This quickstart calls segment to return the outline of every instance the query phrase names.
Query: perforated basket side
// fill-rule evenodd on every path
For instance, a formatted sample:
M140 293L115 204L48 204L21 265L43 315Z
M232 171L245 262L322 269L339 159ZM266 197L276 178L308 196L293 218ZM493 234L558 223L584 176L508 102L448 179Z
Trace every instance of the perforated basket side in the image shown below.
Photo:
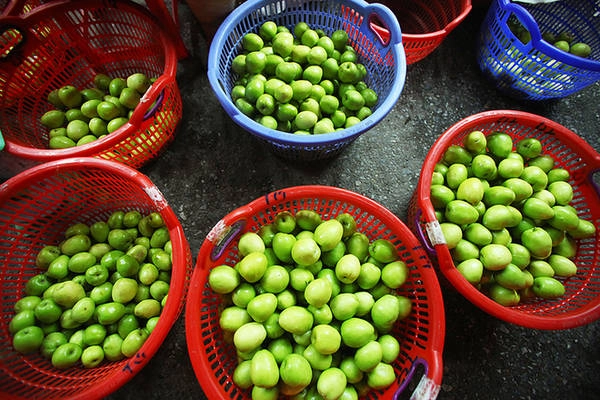
M92 158L72 158L38 165L0 184L0 219L4 228L0 235L1 260L3 267L0 271L0 288L4 296L0 311L0 397L20 399L32 398L47 399L59 398L90 399L103 398L127 382L146 365L158 349L183 309L192 269L192 259L190 249L178 220L158 189L142 174L119 163ZM106 362L93 369L78 367L62 370L54 368L48 360L36 354L24 356L14 351L8 325L13 315L15 302L23 296L23 288L28 279L41 272L35 265L36 255L43 246L60 242L66 228L77 222L89 224L106 219L116 210L137 210L143 213L159 212L167 226L172 244L172 270L168 300L156 327L143 346L133 357L114 362Z
M402 31L402 39L406 55L407 64L412 64L423 59L433 52L443 41L466 17L472 9L471 0L446 0L442 1L404 0L398 1L391 0L381 2L388 6L397 17Z
M239 259L236 240L243 232L256 231L262 226L273 222L276 214L284 209L294 213L301 209L310 209L319 212L325 220L344 212L352 214L357 222L357 229L371 238L386 238L394 243L401 257L410 268L410 276L400 292L411 299L414 309L409 317L395 326L393 333L400 343L401 354L393 365L398 377L397 382L385 391L372 391L367 398L388 398L405 389L405 385L414 378L419 367L425 366L426 372L421 378L435 395L442 380L442 353L445 325L443 303L436 276L421 245L408 229L393 214L376 203L355 193L338 188L317 186L302 186L284 189L269 194L233 211L222 219L211 231L200 249L186 305L186 335L189 353L196 376L206 393L213 393L216 398L250 398L249 393L236 387L232 380L232 373L237 363L233 347L225 341L219 323L219 316L223 306L219 296L208 287L207 280L210 269L221 264L234 265Z
M208 61L208 75L211 86L224 109L236 123L258 138L278 154L287 158L304 160L325 158L337 154L361 134L375 125L389 112L399 97L404 85L406 70L406 60L401 41L401 32L397 20L388 8L378 4L368 4L361 0L329 0L325 1L303 0L284 1L280 0L264 0L244 3L236 8L220 26L211 44ZM242 38L245 33L258 31L259 26L268 19L289 28L302 20L316 29L323 29L329 36L335 29L344 29L349 33L350 41L359 54L359 59L368 70L366 83L376 91L380 99L371 116L350 128L322 135L295 135L267 128L241 113L231 100L230 93L237 78L231 71L232 61L240 51ZM381 32L382 27L389 33L389 39L381 39L376 35Z
M594 174L600 170L600 155L576 134L558 123L534 114L510 110L493 110L468 117L451 126L434 144L426 157L422 174L413 197L409 214L412 229L430 251L440 270L456 290L481 309L498 318L518 325L538 329L567 329L583 325L600 318L600 251L598 240L600 236L600 210L597 206L600 196L597 186L594 182ZM435 232L437 221L430 197L431 177L435 164L442 159L444 151L452 144L461 144L464 137L472 130L480 130L487 134L494 131L501 131L510 135L515 143L520 139L528 137L538 138L543 144L544 152L555 158L555 166L567 169L570 173L570 182L574 189L573 205L580 216L593 222L596 227L596 237L580 240L577 254L574 260L578 269L577 275L564 281L566 292L564 296L555 300L529 300L512 307L501 306L468 283L456 269L449 250L444 241L431 240L438 235L426 233L429 228Z
M508 0L495 0L491 5L483 22L478 36L477 53L477 60L482 72L494 82L499 90L516 98L534 101L566 97L600 80L600 24L594 16L598 11L597 4L592 0L580 0L573 2L554 2L529 5L512 3ZM542 33L552 33L556 35L564 31L569 32L573 35L575 42L584 42L590 45L593 51L587 59L562 51L542 39ZM531 33L531 40L525 44L515 36L508 24L509 18L515 18Z

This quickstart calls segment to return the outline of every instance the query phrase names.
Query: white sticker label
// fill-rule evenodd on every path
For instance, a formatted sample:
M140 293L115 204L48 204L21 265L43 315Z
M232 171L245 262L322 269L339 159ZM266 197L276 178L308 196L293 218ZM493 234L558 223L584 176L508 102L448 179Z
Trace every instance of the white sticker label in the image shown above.
M436 399L438 395L441 387L425 375L423 375L419 383L414 391L411 396L410 400L432 400Z
M446 244L446 241L440 226L439 222L436 220L427 223L425 227L432 246L435 246L439 244Z

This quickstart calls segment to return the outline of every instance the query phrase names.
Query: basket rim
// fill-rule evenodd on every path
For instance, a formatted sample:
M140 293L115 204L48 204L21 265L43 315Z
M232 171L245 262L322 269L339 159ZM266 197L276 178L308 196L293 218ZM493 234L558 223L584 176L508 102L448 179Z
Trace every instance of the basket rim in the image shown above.
M531 40L528 44L524 44L519 40L511 44L511 46L519 45L529 49L530 48L537 47L546 54L550 56L554 59L569 65L596 72L600 72L600 61L576 56L576 55L563 51L552 45L543 39L538 25L534 18L524 5L507 0L492 0L502 9L514 13L530 32ZM490 14L494 8L493 6L489 10Z
M74 157L49 162L37 165L14 176L0 184L0 205L15 194L27 188L30 182L35 182L39 177L57 175L64 171L77 170L91 168L105 171L125 179L142 188L148 194L148 199L153 202L168 228L173 247L178 250L173 253L173 265L181 266L180 274L172 274L170 285L169 294L158 323L136 355L119 361L111 362L113 371L91 386L82 388L69 397L73 399L100 399L114 392L128 382L147 365L159 349L182 312L187 292L190 272L191 252L182 227L176 215L160 191L147 176L135 169L119 162L90 157Z
M464 0L460 2L462 6L461 12L457 14L455 18L447 23L445 27L436 31L425 33L420 34L403 32L402 37L403 41L411 41L430 40L435 39L441 36L442 38L446 36L454 30L468 15L472 9L472 0Z
M600 155L591 146L575 133L564 126L545 117L527 111L508 110L491 110L478 113L464 118L450 126L436 141L432 146L425 159L423 166L423 173L417 185L415 192L419 209L417 213L421 212L426 223L438 223L430 198L431 174L434 164L440 160L443 153L456 135L482 121L493 121L499 118L512 118L516 121L534 121L545 124L555 135L583 153L600 169ZM468 283L456 268L452 260L449 249L445 243L439 243L434 246L434 254L429 254L435 259L440 271L453 287L457 291L473 304L498 319L528 328L551 330L574 328L592 322L600 317L600 296L597 303L589 305L567 315L559 316L542 316L538 314L529 314L511 307L502 306ZM413 224L419 229L417 219L421 216L417 215ZM421 235L421 240L428 240L425 235Z
M395 43L390 42L389 46L399 64L389 94L370 116L349 128L320 135L297 135L268 128L253 120L239 111L231 100L230 95L225 92L219 78L219 63L226 39L232 27L236 26L241 18L243 18L259 7L272 3L277 0L256 0L254 1L246 1L233 10L220 25L213 38L209 49L207 71L209 82L218 100L229 116L235 123L257 137L282 144L299 145L325 145L353 139L377 125L393 107L400 96L406 80L406 56L402 41L401 29L396 18L389 8L377 3L368 3L363 0L326 0L331 2L351 4L359 9L382 12L393 24L390 29L397 37Z
M99 3L92 0L83 0L75 3L68 0L60 0L39 5L25 15L0 15L0 22L10 25L21 26L25 30L46 18L72 10L84 9L91 7L111 7L117 10L129 10L142 15L157 26L155 32L164 50L165 63L162 73L150 87L140 100L140 104L135 108L131 116L125 124L110 134L86 144L70 148L60 149L39 148L14 142L11 138L4 135L5 145L5 151L16 156L38 161L51 161L71 157L83 157L92 156L102 151L107 150L121 142L131 135L132 131L139 129L140 124L152 116L146 115L153 113L153 104L165 90L166 86L176 83L177 53L173 43L157 22L155 17L144 7L134 2L123 0L117 0Z
M217 381L223 378L206 372L215 360L208 361L205 346L215 345L213 342L207 342L206 336L201 332L198 317L201 311L202 281L206 279L209 270L205 263L215 263L210 257L214 244L212 240L218 239L218 235L211 238L214 230L220 232L240 221L253 216L259 211L287 202L308 198L324 198L347 202L358 201L363 210L368 210L370 206L376 207L379 218L393 221L395 227L402 227L403 240L415 244L408 250L419 253L419 262L425 262L429 258L418 240L397 216L377 202L358 193L338 187L322 185L301 185L281 189L258 198L226 214L215 226L203 242L196 259L196 265L191 280L189 292L186 300L185 325L188 353L195 373L199 383L207 393L221 393L223 386ZM442 364L442 355L445 336L445 316L443 299L437 276L432 268L424 268L421 264L418 271L423 274L426 281L424 285L428 291L429 313L432 317L429 329L431 348L416 350L425 353L415 357L414 363L420 363L426 359L427 370L423 378L427 377L432 385L441 385L443 371ZM282 193L292 193L292 197L276 198ZM413 376L411 371L407 377L407 381ZM236 234L240 234L243 230L242 226ZM227 241L226 246L231 244Z

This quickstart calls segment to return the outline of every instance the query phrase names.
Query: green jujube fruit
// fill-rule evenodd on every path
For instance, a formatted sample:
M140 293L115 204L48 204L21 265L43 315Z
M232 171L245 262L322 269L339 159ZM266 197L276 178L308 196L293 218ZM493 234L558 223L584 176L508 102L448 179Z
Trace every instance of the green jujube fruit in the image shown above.
M515 194L515 198L514 202L518 203L519 202L528 198L532 196L533 192L533 188L532 188L531 184L520 178L509 178L501 184L506 187L511 189Z
M479 258L479 247L471 242L465 239L461 239L451 251L451 256L454 261L459 263L466 260Z
M482 263L479 259L474 258L470 259L467 259L459 263L456 267L463 277L470 283L474 285L479 284L482 278L484 267Z
M551 208L554 213L553 217L548 220L549 224L557 229L561 230L570 231L576 229L579 223L579 218L576 213L568 206L561 205L557 205Z
M481 179L489 181L489 180L493 180L498 176L498 172L496 163L494 159L490 156L486 154L479 154L474 157L471 164L471 170L474 176Z
M329 251L333 249L341 240L343 236L344 230L342 224L338 220L334 219L330 219L323 222L316 227L314 231L314 239L320 247L322 251Z
M512 262L512 255L510 251L506 246L495 244L488 244L480 249L480 259L485 269L489 270L496 271L503 269Z
M550 219L554 217L554 210L544 201L534 197L531 197L524 201L522 208L522 211L524 215L535 220L546 220Z
M572 201L573 197L573 188L568 182L562 181L551 182L547 187L549 192L553 195L556 200L556 203L560 205L568 205Z
M513 147L513 143L512 138L508 134L501 132L493 132L487 136L487 145L489 153L494 156L500 159L506 158L512 151Z
M551 254L552 250L552 239L548 233L542 228L538 227L534 227L526 230L522 232L521 237L521 242L530 252L533 257L542 259L547 257Z
M443 208L450 202L455 199L455 193L448 187L444 185L441 184L437 185L431 185L430 192L430 196L433 207L437 209Z
M493 300L502 305L507 306L512 306L517 305L520 301L520 295L516 290L507 288L497 283L492 283L489 288L489 295Z
M457 199L466 201L472 205L479 203L483 199L484 193L484 186L482 182L479 178L472 177L466 179L460 183L457 189L456 196Z
M535 278L532 288L534 293L538 296L544 299L555 299L563 296L565 292L565 288L563 284L558 280L552 277L544 276Z
M508 243L507 247L511 253L512 257L512 264L516 265L522 270L528 266L531 260L531 256L529 251L526 247L521 244L517 243Z
M497 186L492 186L485 190L484 195L482 200L487 206L498 205L509 205L514 202L516 196L514 192L509 188L504 186L496 185Z
M459 145L450 145L444 153L443 158L443 162L447 165L451 165L457 163L466 165L470 164L472 160L472 156L466 149Z
M398 253L396 248L392 242L386 239L379 238L372 241L368 247L369 255L375 259L378 262L385 264L392 262L398 259Z
M579 218L577 226L574 228L569 230L569 234L572 238L577 239L582 239L594 237L596 230L595 225L591 222L583 218Z
M85 251L86 252L81 252L74 255L69 259L68 264L68 269L72 272L80 274L85 272L88 268L94 265L97 261L95 256L89 252Z
M469 224L475 222L479 219L479 214L477 210L469 203L463 200L451 200L446 206L444 215L447 220L454 223L461 225L465 224Z
M455 163L457 164L452 164L448 166L448 169L445 175L445 182L447 187L451 189L457 189L461 183L468 178L469 172L467 166L463 164Z
M563 239L560 243L553 247L553 253L561 255L570 258L575 256L577 252L578 246L575 238L568 234Z
M491 230L499 230L507 227L512 218L511 211L507 206L498 204L490 207L486 210L482 218L482 224L487 228Z
M473 154L480 154L485 152L487 145L487 140L485 134L481 131L475 130L470 132L464 137L463 141L463 145L467 150Z
M466 226L464 230L464 234L466 239L471 242L479 246L483 246L487 245L491 243L493 238L492 233L490 230L480 223L475 222Z
M540 259L536 259L531 261L527 269L531 273L534 278L541 277L553 277L555 274L554 270L548 262L544 260Z
M71 256L77 253L83 252L88 250L92 244L89 236L85 235L78 234L68 238L59 245L60 249L62 253L66 255Z
M576 275L577 271L577 266L573 261L568 258L558 254L551 254L547 260L550 265L555 272L555 276L564 277L568 277Z
M456 224L448 222L444 222L440 224L440 228L443 234L448 248L451 249L455 248L459 242L463 237L463 232L460 226Z
M250 376L254 385L259 387L268 388L276 386L279 380L279 369L276 360L270 351L266 349L260 349L254 354L250 368Z
M527 286L527 275L517 266L511 263L506 266L503 270L499 271L494 274L494 278L496 282L506 288L518 290L523 289Z

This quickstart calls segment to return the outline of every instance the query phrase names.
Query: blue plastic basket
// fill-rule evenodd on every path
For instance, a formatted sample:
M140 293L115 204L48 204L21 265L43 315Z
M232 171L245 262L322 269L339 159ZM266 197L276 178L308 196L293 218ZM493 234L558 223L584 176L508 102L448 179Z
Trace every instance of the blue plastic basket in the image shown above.
M600 3L596 0L564 0L547 3L529 4L517 4L507 0L494 0L491 5L481 27L477 46L478 50L477 59L481 70L494 81L499 90L514 98L528 100L542 100L562 98L579 91L600 80ZM588 58L579 57L559 49L543 39L542 35L547 32L557 35L564 31L570 32L574 38L574 42L585 42L592 48L592 52ZM531 39L526 45L512 32L508 24L509 18L516 18L531 35Z
M380 4L370 4L361 0L248 0L233 11L220 26L211 43L208 60L208 76L211 85L225 111L237 124L265 143L276 154L291 160L313 160L329 158L338 154L359 136L381 121L396 103L404 86L406 74L406 59L402 43L400 26L394 14L386 7ZM348 33L350 43L359 55L359 60L367 69L366 83L378 93L379 103L374 107L372 115L352 127L326 134L312 135L297 135L267 128L240 112L231 99L230 93L237 77L231 70L232 61L241 50L242 37L248 32L257 32L261 24L269 20L292 29L297 22L305 21L314 29L321 29L330 36L336 29L345 29Z

